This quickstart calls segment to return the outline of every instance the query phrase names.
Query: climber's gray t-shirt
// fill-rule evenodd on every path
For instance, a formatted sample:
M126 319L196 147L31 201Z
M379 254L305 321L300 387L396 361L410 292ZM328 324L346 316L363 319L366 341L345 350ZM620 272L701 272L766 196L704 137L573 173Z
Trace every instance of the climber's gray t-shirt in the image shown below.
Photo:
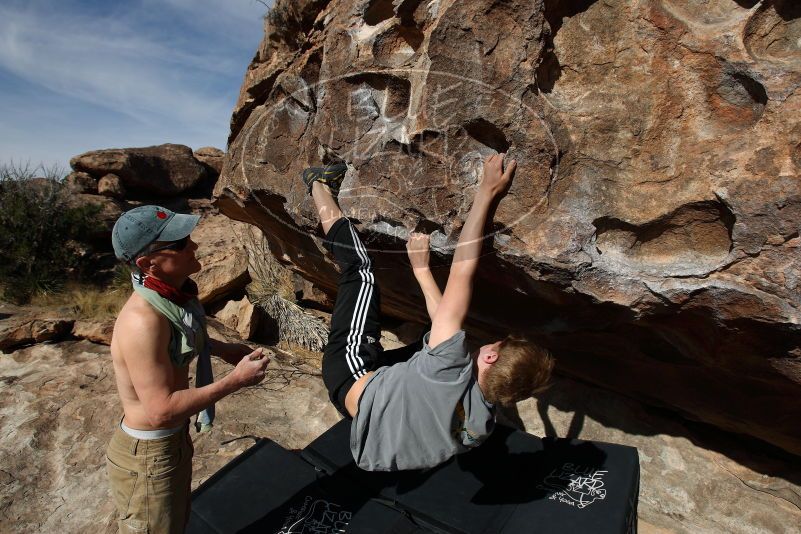
M423 349L414 354L408 361L378 369L368 381L360 399L358 412L352 423L350 445L354 459L361 469L382 471L426 468L436 466L456 454L464 452L482 443L494 429L494 407L484 399L472 371L473 363L466 346L465 332L461 330L432 349L428 344L430 332L425 335Z

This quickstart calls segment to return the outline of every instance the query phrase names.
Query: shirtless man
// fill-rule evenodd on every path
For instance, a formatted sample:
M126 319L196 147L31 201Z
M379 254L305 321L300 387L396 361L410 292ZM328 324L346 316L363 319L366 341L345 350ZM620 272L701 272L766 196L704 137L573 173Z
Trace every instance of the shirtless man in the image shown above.
M200 218L195 215L178 214L157 206L142 206L124 213L113 227L112 240L116 256L136 269L133 278L134 291L120 312L114 328L111 350L117 386L125 416L116 426L107 451L107 470L118 517L119 532L184 533L189 513L193 448L189 434L188 422L191 415L204 411L198 422L210 426L215 402L245 386L257 384L263 379L269 359L246 345L221 342L207 338L204 311L197 298L197 287L188 277L200 271L201 265L195 257L197 246L189 236ZM211 382L210 354L215 355L237 367L218 382ZM189 363L198 357L197 388L189 388Z

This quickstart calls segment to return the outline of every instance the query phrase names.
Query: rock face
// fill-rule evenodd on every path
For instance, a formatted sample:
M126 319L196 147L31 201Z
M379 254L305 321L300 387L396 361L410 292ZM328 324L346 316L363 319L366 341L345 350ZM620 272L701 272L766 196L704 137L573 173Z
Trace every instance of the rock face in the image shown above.
M70 164L75 171L85 172L99 179L108 174L114 174L118 176L126 190L135 195L144 196L152 195L170 197L184 192L196 185L199 181L207 176L207 168L194 158L192 150L188 146L173 144L165 144L143 148L107 149L84 153L71 159Z
M202 147L194 152L194 157L199 161L209 166L217 176L221 172L224 159L224 152L218 148L212 147Z
M790 0L712 0L696 7L676 0L477 2L398 0L333 0L297 3L300 14L316 8L316 19L298 18L308 38L297 44L268 22L263 43L248 70L233 117L229 150L215 191L222 212L234 218L257 222L269 237L272 254L319 287L333 291L337 275L319 243L315 211L298 176L302 167L342 159L350 165L340 199L344 212L358 220L376 264L384 312L406 319L422 318L424 305L405 264L403 244L409 229L431 231L436 265L446 265L467 213L487 154L506 151L519 165L508 196L501 202L491 228L493 254L482 259L469 327L488 336L502 336L512 328L538 338L556 353L559 371L738 432L747 433L801 455L801 340L799 321L801 186L801 5Z
M225 296L243 291L249 281L247 253L243 244L242 239L248 225L232 220L222 215L209 213L203 215L200 222L192 234L192 239L199 244L195 255L202 266L202 271L192 276L199 288L199 298L203 304L207 304Z
M64 184L77 194L94 194L98 192L98 180L94 178L90 175L84 172L73 172L65 177Z
M97 184L98 192L101 195L119 199L124 199L126 192L122 181L120 177L114 174L108 174L99 179Z
M23 346L61 338L70 332L73 326L74 320L70 319L64 319L58 311L45 310L23 313L6 313L6 306L0 316L3 320L0 324L0 352L10 352Z

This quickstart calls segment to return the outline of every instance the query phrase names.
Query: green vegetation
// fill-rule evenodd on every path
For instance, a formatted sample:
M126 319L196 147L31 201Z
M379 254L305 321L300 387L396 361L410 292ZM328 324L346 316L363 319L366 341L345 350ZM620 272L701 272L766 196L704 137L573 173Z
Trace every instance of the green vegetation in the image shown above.
M97 216L100 210L100 206L75 206L70 203L71 192L62 182L64 174L61 168L12 164L0 164L0 280L4 299L17 303L27 303L33 295L52 292L63 288L67 281L79 279L87 269L88 246L80 240L98 228Z

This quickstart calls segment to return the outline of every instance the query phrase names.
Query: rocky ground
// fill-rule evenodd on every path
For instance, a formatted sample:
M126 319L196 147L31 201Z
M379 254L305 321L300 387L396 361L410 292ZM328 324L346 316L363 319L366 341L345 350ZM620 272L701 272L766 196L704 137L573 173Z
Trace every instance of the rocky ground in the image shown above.
M570 436L626 444L639 449L642 477L639 506L641 533L801 533L801 473L797 459L702 425L681 424L669 413L660 413L621 396L561 377L550 391L522 403L504 418L536 435ZM113 511L105 479L103 450L120 413L108 347L84 339L31 345L0 356L0 532L114 532ZM298 366L304 351L276 353L270 378L264 383L218 403L218 417L211 433L195 435L194 488L254 442L255 437L267 437L290 449L302 448L338 420L339 416L328 401L313 358ZM226 372L226 363L214 362L217 375Z

